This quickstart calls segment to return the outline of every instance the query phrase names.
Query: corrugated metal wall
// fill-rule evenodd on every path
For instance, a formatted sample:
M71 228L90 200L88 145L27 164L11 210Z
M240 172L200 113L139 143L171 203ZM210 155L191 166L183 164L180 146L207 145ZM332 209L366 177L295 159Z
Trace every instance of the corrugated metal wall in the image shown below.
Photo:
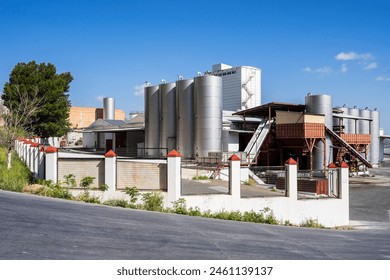
M135 186L139 189L144 190L166 190L167 188L166 163L151 163L143 162L127 161L123 161L117 160L117 189L122 190L127 187L131 187Z
M64 176L71 174L75 175L77 186L78 187L81 179L88 176L96 177L91 187L98 187L105 182L105 170L104 159L81 159L60 158L58 161L58 181L64 181Z

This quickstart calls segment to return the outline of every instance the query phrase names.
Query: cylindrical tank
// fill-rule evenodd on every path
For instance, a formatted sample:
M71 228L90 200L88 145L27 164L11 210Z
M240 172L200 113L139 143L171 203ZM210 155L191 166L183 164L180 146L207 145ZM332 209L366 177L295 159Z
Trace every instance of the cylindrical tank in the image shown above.
M195 106L195 132L194 151L196 157L207 157L209 152L221 152L222 148L222 78L216 76L206 75L204 76L199 76L194 78Z
M323 114L325 117L325 126L329 128L329 129L333 129L333 115L332 97L328 95L321 94L319 95L306 95L305 100L306 109L307 113L318 114ZM313 151L313 170L324 170L324 164L327 166L329 164L333 161L333 150L331 149L332 141L330 137L326 135L326 148L322 142L319 142L316 146ZM324 149L326 149L326 162L324 163Z
M177 142L176 144L178 152L181 154L182 158L194 158L194 128L195 124L194 103L194 79L188 79L186 80L178 80L176 83L176 93L177 125Z
M352 134L359 134L359 130L358 121L354 119L349 119L348 126L349 124L349 133ZM357 117L359 117L359 110L356 105L352 108L349 108L348 112L350 116Z
M359 134L369 134L370 132L370 121L366 120L358 120L359 126L359 130L358 128ZM364 109L360 109L359 112L359 116L363 118L370 118L370 111L367 107Z
M144 101L145 123L145 155L148 157L159 157L160 139L160 114L159 91L159 86L147 86L144 90Z
M103 119L108 120L114 120L115 118L115 102L114 98L105 97L104 99L103 97Z
M370 156L371 164L375 165L379 163L380 159L380 117L379 110L375 108L375 109L370 111L370 116L372 120L371 125L371 139Z
M340 130L339 128L340 126L344 126L344 128L341 127L341 131L339 132L343 132L345 134L349 133L348 120L349 119L334 117L333 120L333 127L337 127L339 131ZM348 115L348 109L345 104L343 107L335 107L336 111L337 110L341 112L338 114L344 115Z
M161 112L160 133L160 144L161 148L160 155L164 156L171 150L176 148L176 83L165 83L159 85L160 95Z

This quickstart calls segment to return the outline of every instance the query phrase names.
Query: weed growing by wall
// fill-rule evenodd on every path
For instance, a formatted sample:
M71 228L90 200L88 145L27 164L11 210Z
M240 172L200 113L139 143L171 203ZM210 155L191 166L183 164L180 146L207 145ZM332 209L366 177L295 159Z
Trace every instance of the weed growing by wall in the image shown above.
M7 170L7 153L6 148L0 147L0 189L19 192L22 192L23 188L30 183L32 179L30 171L18 157L14 151L12 154L12 165L11 169Z

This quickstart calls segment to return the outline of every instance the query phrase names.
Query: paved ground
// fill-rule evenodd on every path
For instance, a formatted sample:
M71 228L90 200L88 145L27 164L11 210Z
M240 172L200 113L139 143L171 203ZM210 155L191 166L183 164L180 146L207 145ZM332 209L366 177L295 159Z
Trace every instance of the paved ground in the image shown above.
M273 260L278 259L324 259L365 260L390 259L390 231L376 230L321 230L228 221L109 207L10 192L0 191L0 259L109 259L139 259L143 260L152 259L265 259Z
M383 166L378 168L370 169L370 177L354 177L350 178L350 215L351 225L355 226L359 229L379 229L390 230L390 156L385 154L385 160ZM386 149L386 153L390 153L390 149Z
M188 179L182 179L183 195L205 194L209 194L228 193L228 182L221 180L200 180L196 181ZM242 184L241 187L241 197L261 197L280 196L284 196L284 192L276 190L272 190L273 186L271 185L253 185L253 186Z

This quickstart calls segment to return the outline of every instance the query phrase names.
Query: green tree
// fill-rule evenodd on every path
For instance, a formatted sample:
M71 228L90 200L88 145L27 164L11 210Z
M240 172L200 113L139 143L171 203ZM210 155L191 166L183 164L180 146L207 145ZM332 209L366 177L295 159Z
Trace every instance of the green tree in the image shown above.
M18 92L30 92L37 89L38 97L43 99L42 105L35 113L29 125L34 134L44 138L52 136L57 137L63 136L70 130L69 115L70 107L69 94L66 93L69 91L69 86L73 78L69 72L58 74L54 65L49 63L48 64L42 63L38 64L34 61L27 63L18 63L11 72L9 80L4 86L3 93L4 105L10 108L14 108L23 103Z

